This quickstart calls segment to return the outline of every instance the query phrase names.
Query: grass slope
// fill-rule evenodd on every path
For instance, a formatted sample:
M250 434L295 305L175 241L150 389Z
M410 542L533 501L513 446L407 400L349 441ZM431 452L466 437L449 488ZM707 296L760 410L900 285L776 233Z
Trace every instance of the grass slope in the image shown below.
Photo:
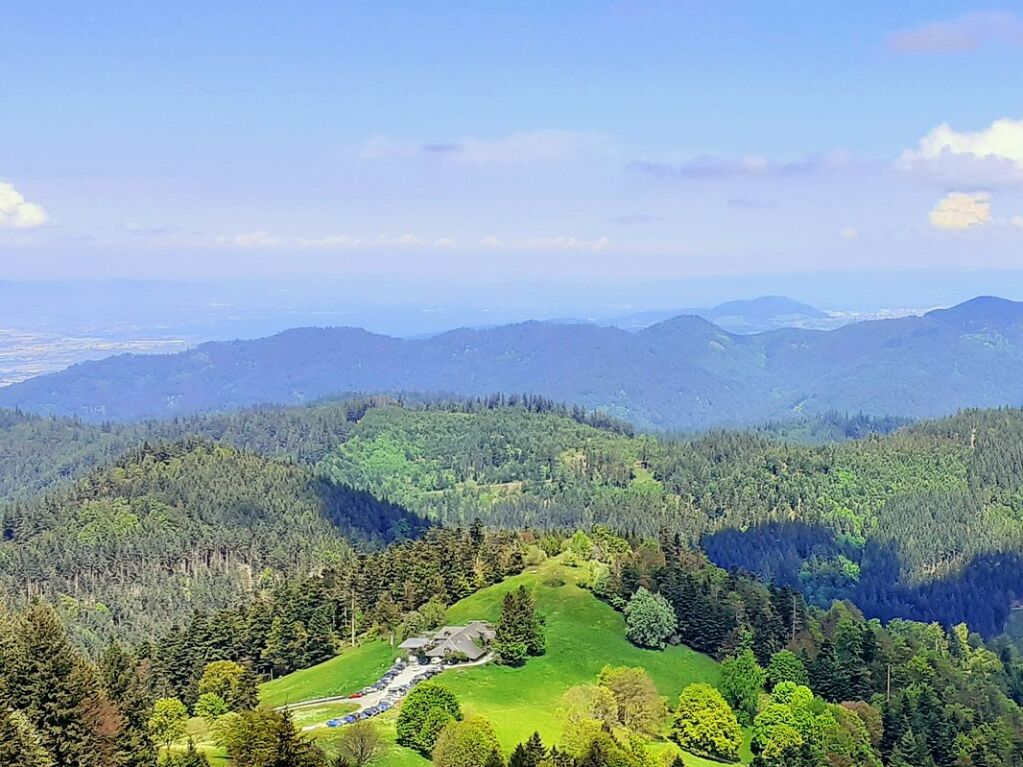
M457 694L465 711L482 715L494 723L503 747L508 750L538 729L546 743L556 743L561 737L561 721L553 713L562 695L573 686L592 682L605 664L645 667L661 693L674 703L684 685L696 682L717 683L719 671L715 661L681 645L658 651L638 648L626 640L623 616L595 598L576 584L582 573L553 560L460 601L449 610L448 621L457 624L475 619L498 620L504 595L522 585L533 595L539 610L547 616L547 655L529 660L524 667L515 669L493 665L461 671L451 670L436 679Z
M343 650L341 654L321 664L289 674L260 686L260 703L266 705L276 707L308 700L348 695L376 681L393 662L396 652L386 641L376 640Z
M505 593L524 585L547 618L547 655L529 660L523 668L511 669L494 665L446 672L436 679L457 694L465 712L482 715L493 723L506 752L537 729L549 745L561 739L561 722L556 712L562 695L572 686L593 682L604 664L639 666L647 669L659 690L673 705L682 687L695 682L717 683L719 675L717 662L686 647L669 647L663 651L643 650L627 641L623 616L576 584L583 573L554 559L465 599L448 609L447 621L456 624L476 619L497 620ZM370 642L325 663L262 685L261 701L272 705L342 694L358 689L376 678L392 660L392 650L385 642ZM378 763L382 767L426 767L430 762L410 750L394 745L394 713L378 718L389 745ZM320 729L312 734L330 752L334 733ZM717 764L685 753L686 764L707 767ZM655 750L675 750L675 745L665 742L654 744Z

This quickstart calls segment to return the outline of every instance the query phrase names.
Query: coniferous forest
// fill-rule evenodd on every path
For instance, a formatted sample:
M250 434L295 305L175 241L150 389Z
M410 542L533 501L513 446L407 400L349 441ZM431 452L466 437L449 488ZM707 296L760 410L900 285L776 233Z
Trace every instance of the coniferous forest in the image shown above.
M1023 411L966 411L945 420L901 425L833 414L819 426L855 439L806 440L811 425L776 424L756 431L663 436L639 433L617 420L534 397L496 397L474 400L397 397L356 398L297 408L260 408L177 421L102 426L4 412L0 448L0 586L5 606L0 639L0 765L198 765L219 757L237 765L318 765L380 761L380 749L354 743L361 729L342 727L333 746L307 737L288 711L260 706L260 685L370 647L386 648L444 624L447 611L551 565L544 589L570 582L620 617L619 640L655 653L683 646L720 662L716 684L692 684L663 700L644 670L609 665L591 683L565 693L562 740L525 739L515 748L503 747L489 723L426 686L449 710L404 726L410 748L451 767L468 751L488 765L660 767L656 743L666 737L688 756L765 765L1023 765L1023 659L1014 612L1023 593ZM513 675L553 652L543 600L522 588L502 598L494 654ZM187 745L191 726L208 719L224 746L215 756Z

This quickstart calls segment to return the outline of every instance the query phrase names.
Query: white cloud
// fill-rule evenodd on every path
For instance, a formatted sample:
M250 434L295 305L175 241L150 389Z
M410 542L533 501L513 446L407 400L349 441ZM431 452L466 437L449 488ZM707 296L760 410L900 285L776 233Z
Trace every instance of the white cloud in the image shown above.
M1017 215L1012 218L1011 222L1014 226L1023 228L1023 215Z
M851 226L843 229L840 233L841 237L846 240L853 240L859 237L859 232L857 228Z
M933 227L946 230L964 230L978 226L982 226L991 223L991 211L990 194L983 192L965 193L953 192L947 195L938 202L929 214L929 220Z
M1012 45L1023 45L1023 20L1017 14L1007 11L980 10L966 13L956 18L932 22L898 32L889 39L890 46L903 52L948 52L972 50L994 42Z
M496 236L492 235L488 235L481 240L481 245L487 247L501 247L505 244L501 239Z
M241 247L269 247L284 244L285 241L280 238L271 235L265 231L253 231L255 232L243 233L231 236L222 236L217 238L217 243Z
M27 201L22 194L17 191L13 184L6 182L0 182L0 228L17 228L24 229L40 227L46 224L49 219L48 214L40 205Z
M604 148L609 144L607 137L593 133L562 130L538 130L515 133L493 139L471 138L447 142L422 142L392 139L380 136L373 137L364 142L358 154L366 160L433 156L471 165L510 165L570 160Z
M946 183L950 182L982 184L989 186L1023 184L1023 120L998 119L985 129L971 132L956 131L947 123L938 126L920 139L916 148L903 152L899 162L900 167Z

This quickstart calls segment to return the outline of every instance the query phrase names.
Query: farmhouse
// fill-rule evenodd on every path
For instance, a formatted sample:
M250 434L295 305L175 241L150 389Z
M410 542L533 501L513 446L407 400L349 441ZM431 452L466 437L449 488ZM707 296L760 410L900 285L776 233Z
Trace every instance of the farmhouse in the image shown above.
M490 625L482 621L474 621L464 626L445 626L428 636L419 636L411 637L400 644L399 648L406 651L408 655L432 659L465 658L476 661L487 653L487 645L494 639L495 634Z

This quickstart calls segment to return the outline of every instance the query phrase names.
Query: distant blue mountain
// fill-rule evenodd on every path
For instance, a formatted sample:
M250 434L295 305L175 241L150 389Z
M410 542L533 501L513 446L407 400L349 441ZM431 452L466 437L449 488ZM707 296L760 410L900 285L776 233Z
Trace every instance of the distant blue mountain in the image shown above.
M715 323L727 331L740 334L751 334L790 326L820 329L835 327L841 324L826 313L809 305L782 296L765 296L753 299L731 301L709 308L688 308L673 310L645 311L616 317L603 323L629 330L638 330L678 315L696 315Z
M351 328L302 328L255 340L207 343L182 353L166 355L124 355L87 363L0 389L0 407L75 416L94 421L165 417L264 403L303 403L338 393L411 391L474 395L498 392L538 394L607 411L644 427L686 429L758 423L832 411L913 417L937 416L968 406L1023 405L1023 304L996 298L980 298L921 316L855 323L827 331L789 327L751 335L730 333L706 319L690 315L671 318L635 332L587 324L528 322L479 330L459 329L421 340L400 339ZM772 315L771 303L754 302Z

